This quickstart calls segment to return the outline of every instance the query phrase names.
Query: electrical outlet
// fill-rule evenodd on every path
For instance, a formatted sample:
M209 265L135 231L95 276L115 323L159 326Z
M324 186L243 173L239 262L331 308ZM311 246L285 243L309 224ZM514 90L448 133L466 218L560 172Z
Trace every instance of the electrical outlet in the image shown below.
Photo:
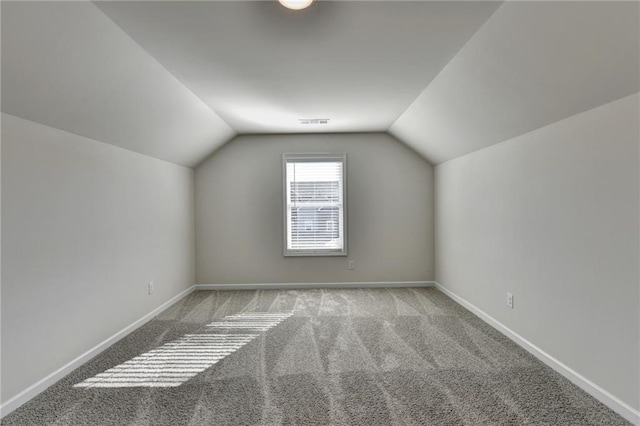
M355 260L349 260L348 267L349 270L354 270L355 268Z
M151 295L154 291L154 283L155 282L151 281L149 282L148 283L148 294Z
M507 306L512 309L514 308L514 295L510 293L507 293Z

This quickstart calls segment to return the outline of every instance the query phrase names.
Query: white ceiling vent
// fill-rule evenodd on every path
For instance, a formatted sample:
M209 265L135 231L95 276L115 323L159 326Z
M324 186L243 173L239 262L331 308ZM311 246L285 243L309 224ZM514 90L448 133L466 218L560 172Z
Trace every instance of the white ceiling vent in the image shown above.
M329 120L330 119L299 119L301 125L302 124L328 124Z

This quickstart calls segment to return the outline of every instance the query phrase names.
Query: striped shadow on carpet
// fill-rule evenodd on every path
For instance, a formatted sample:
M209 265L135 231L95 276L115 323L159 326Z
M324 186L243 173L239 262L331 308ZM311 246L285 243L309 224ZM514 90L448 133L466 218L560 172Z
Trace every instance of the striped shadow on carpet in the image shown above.
M628 425L623 419L440 292L429 288L389 289L331 289L236 291L197 291L141 327L3 419L2 425L482 425Z
M257 331L265 331L275 326L292 315L291 313L279 314L254 312L228 316L219 321L208 324L207 328L223 331L236 330L245 330L251 332L243 334L211 333L188 334L181 338L157 348L75 385L74 387L169 387L177 386L204 371L256 338L260 334L250 334Z

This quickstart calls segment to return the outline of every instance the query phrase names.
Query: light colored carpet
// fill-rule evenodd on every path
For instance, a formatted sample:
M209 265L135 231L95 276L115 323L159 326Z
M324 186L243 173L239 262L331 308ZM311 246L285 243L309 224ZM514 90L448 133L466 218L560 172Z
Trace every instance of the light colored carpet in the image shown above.
M626 421L435 289L404 289L284 290L244 291L197 291L114 345L2 420L2 425L315 425L627 425Z

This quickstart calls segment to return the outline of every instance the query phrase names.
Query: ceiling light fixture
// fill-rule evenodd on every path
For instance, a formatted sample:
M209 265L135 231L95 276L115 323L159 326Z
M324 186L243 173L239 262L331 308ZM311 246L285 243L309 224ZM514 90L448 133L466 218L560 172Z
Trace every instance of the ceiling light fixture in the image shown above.
M312 4L313 0L278 0L280 4L289 9L294 10L301 10L306 8Z

